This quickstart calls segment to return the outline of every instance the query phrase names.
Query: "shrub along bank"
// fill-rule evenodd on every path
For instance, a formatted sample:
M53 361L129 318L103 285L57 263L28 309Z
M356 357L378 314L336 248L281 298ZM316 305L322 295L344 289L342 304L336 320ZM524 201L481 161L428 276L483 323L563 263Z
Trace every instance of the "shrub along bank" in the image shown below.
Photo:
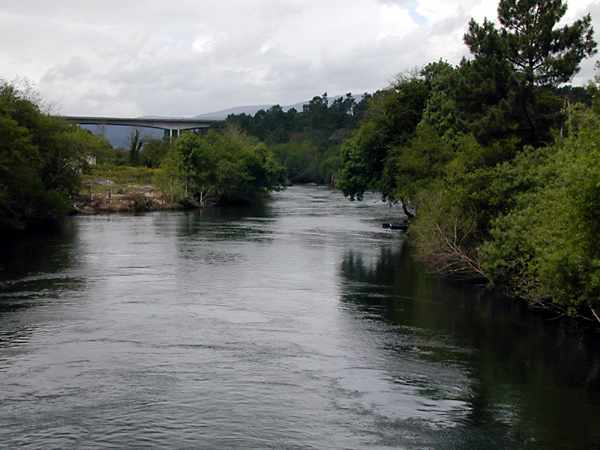
M55 222L72 210L73 201L80 189L81 174L86 168L92 155L109 146L106 142L88 132L43 112L35 98L7 83L0 83L0 232L14 232L47 225L50 222Z
M69 213L78 212L93 213L111 211L132 211L204 206L208 204L232 204L252 202L270 191L282 188L286 174L271 150L257 140L232 127L222 131L211 131L206 135L184 134L172 145L159 141L143 142L138 133L133 134L129 151L114 149L103 139L89 132L43 112L36 97L21 91L11 84L3 83L0 87L0 231L22 231L56 222Z
M210 130L206 135L198 135L191 133L184 134L177 140L165 157L155 180L156 185L174 201L203 206L210 204L236 204L252 202L270 191L281 189L285 181L285 171L275 158L272 151L264 144L233 127L222 132Z
M487 20L481 24L472 20L464 39L473 56L454 65L441 61L427 65L422 71L401 77L388 89L378 93L371 100L362 122L343 145L337 185L352 199L360 199L366 189L378 190L390 201L401 202L412 221L409 232L418 255L434 270L442 274L468 280L487 281L535 304L556 308L562 313L600 322L600 198L600 125L598 83L584 89L565 85L578 72L581 60L597 52L589 14L565 26L558 26L568 7L563 1L500 0L498 11L499 26Z

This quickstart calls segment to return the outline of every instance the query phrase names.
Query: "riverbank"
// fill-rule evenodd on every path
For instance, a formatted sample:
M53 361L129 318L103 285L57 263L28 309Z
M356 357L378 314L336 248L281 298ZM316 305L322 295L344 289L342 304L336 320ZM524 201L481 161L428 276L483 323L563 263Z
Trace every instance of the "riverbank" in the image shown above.
M184 209L181 204L160 190L155 184L155 179L160 169L154 169L142 167L116 166L94 167L86 174L82 176L81 190L74 203L74 213L88 215L123 212L145 212Z
M73 215L93 215L115 213L168 211L176 211L200 209L218 206L246 206L261 202L267 194L255 193L245 198L223 199L220 204L213 196L206 196L201 203L191 198L176 198L164 192L153 183L140 184L141 179L124 181L100 177L94 177L86 176L84 180L83 186L73 205ZM126 167L128 170L137 168ZM142 168L141 171L148 170Z
M129 212L143 212L176 210L180 210L184 209L180 203L171 201L168 197L151 185L133 185L126 188L107 189L99 192L95 192L91 190L87 193L82 193L76 201L74 205L74 214L90 215L108 213Z
M461 288L479 287L485 290L489 295L525 306L533 315L548 321L559 321L567 324L567 328L580 330L585 329L595 333L600 332L600 311L589 305L588 314L571 311L549 299L538 299L534 301L520 295L518 290L505 281L501 282L495 282L483 272L473 272L468 276L450 271L440 270L432 263L431 255L423 254L418 247L419 243L415 236L414 221L409 220L396 224L384 224L384 228L407 234L407 244L414 258L428 270L430 275ZM388 228L392 225L396 225L396 228Z

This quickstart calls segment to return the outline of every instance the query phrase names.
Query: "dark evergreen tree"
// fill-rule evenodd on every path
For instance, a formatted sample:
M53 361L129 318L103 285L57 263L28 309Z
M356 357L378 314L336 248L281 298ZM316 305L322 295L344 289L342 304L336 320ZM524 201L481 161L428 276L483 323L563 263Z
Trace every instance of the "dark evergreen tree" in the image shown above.
M581 60L596 53L596 44L593 38L593 28L589 14L569 25L557 26L567 11L567 4L560 0L501 0L498 9L499 28L486 19L481 25L472 19L464 39L474 57L474 62L464 64L467 84L484 87L482 104L491 106L481 116L483 120L478 126L484 130L488 126L495 130L494 122L507 124L500 133L512 130L526 143L539 145L550 141L550 129L559 124L561 118L560 111L563 103L552 93L560 84L568 82L579 71ZM477 99L477 92L467 88L461 90L467 99ZM493 85L485 79L493 80Z

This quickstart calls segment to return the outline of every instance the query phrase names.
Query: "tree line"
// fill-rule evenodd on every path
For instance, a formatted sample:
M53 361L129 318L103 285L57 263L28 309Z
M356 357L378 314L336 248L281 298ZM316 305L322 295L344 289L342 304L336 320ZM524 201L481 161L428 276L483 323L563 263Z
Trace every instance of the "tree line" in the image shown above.
M233 204L254 202L269 191L280 189L286 184L285 170L269 148L257 139L232 126L219 130L212 130L204 135L185 133L172 144L166 141L154 140L144 142L137 131L132 134L129 149L113 149L105 139L43 111L36 95L8 83L0 83L0 231L4 235L35 229L45 229L76 210L74 205L90 196L91 186L83 187L81 179L107 181L115 177L136 180L149 179L173 204L183 207L198 207L215 204Z
M500 0L498 8L498 22L471 20L463 40L472 54L456 65L441 61L430 63L418 72L400 76L392 86L373 95L363 119L342 146L337 186L351 199L360 199L366 190L380 191L385 199L402 204L411 221L409 233L418 255L433 269L442 274L469 280L485 280L533 303L558 309L563 314L597 320L600 307L600 100L597 81L586 88L568 86L584 59L597 53L589 14L567 25L559 25L567 10L567 3L559 0Z
M371 95L366 94L356 97L349 93L331 100L326 93L320 96L316 96L302 107L302 112L292 108L286 111L279 104L267 110L261 110L253 115L246 114L230 115L227 120L228 125L233 125L264 142L268 145L285 168L287 178L290 183L333 183L340 164L340 148L342 143L359 124L366 111Z

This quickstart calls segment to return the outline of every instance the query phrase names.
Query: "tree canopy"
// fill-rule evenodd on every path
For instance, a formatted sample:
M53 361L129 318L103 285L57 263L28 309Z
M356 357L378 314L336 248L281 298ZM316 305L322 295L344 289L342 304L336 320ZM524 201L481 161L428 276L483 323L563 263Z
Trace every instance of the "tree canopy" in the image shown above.
M163 170L158 181L163 190L184 201L191 200L203 205L210 201L219 204L246 203L253 200L259 195L282 187L284 179L283 169L266 145L231 126L223 132L211 130L205 135L186 133L179 137L168 153L161 166Z
M273 148L276 156L286 169L288 180L292 182L310 182L329 183L333 180L339 166L339 148L342 142L363 117L370 96L366 94L357 98L350 93L331 100L326 93L320 96L316 96L303 106L301 112L293 108L286 111L278 105L259 111L253 116L245 114L228 116L228 123L239 127L250 135L254 136Z
M434 270L444 275L487 282L509 287L513 293L538 304L552 305L565 314L592 317L591 311L599 308L600 255L597 243L598 176L600 164L596 149L600 96L597 81L587 89L565 85L579 71L582 60L597 53L589 14L567 25L559 24L566 12L566 3L558 0L501 0L498 9L498 27L493 21L471 21L464 40L472 55L454 66L444 61L429 63L421 71L404 76L372 98L361 122L342 146L338 186L350 199L360 199L365 190L378 190L386 200L401 202L409 216L414 216L409 231L417 254Z
M535 145L551 141L548 130L559 122L560 103L554 103L548 91L570 81L579 70L582 60L596 53L597 45L593 38L594 33L589 14L568 25L558 26L567 11L567 3L560 0L501 0L498 7L499 29L487 18L481 25L472 19L464 39L474 58L473 68L480 71L489 72L489 67L494 67L498 74L504 74L506 91L495 108L497 113L505 119L512 119L521 139Z
M0 230L22 230L29 227L41 225L65 215L72 207L72 200L79 190L80 174L91 156L101 152L108 146L106 142L88 132L42 112L36 101L9 83L1 83L0 91Z

